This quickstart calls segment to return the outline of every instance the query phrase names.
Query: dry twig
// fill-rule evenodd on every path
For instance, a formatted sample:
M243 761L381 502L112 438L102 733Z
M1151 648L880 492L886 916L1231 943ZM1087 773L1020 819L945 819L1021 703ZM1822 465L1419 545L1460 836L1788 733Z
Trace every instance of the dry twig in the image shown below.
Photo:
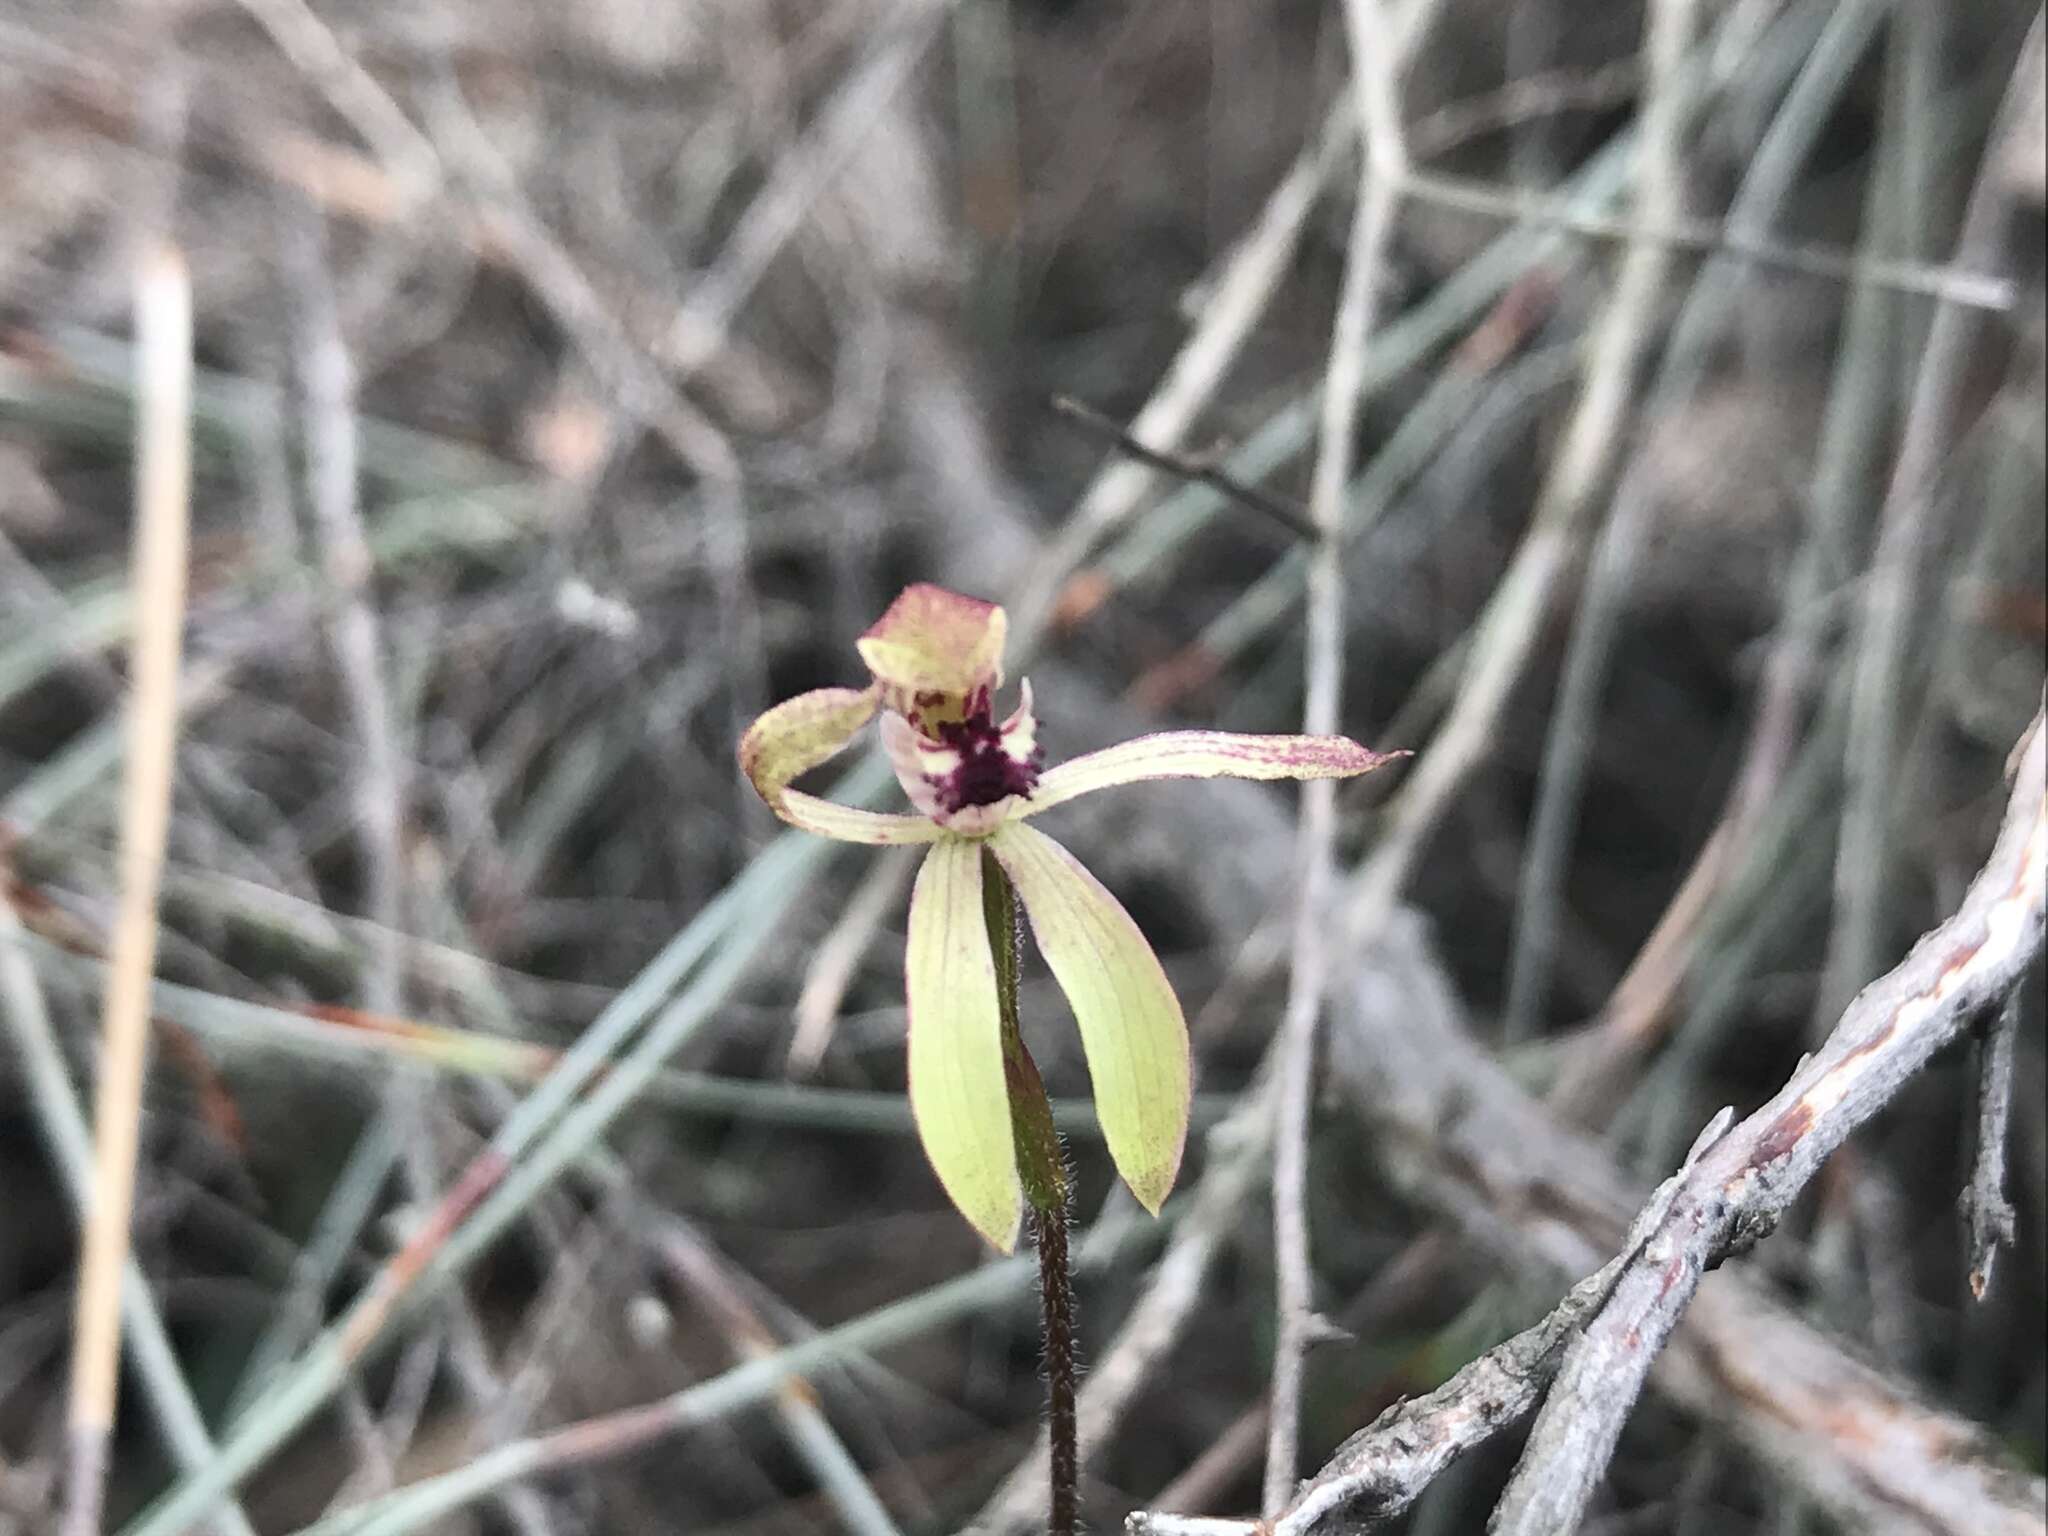
M1228 498L1256 511L1293 535L1312 542L1320 536L1312 520L1295 505L1227 473L1208 460L1151 447L1109 417L1068 396L1055 396L1051 404L1058 414L1103 434L1128 458L1183 479L1209 486Z
M1586 1334L1565 1353L1545 1342L1558 1314L1503 1348L1500 1362L1539 1374L1564 1362L1566 1372L1530 1464L1542 1486L1503 1516L1546 1531L1568 1529L1656 1352L1690 1299L1693 1309L1666 1359L1678 1399L1702 1410L1741 1405L1745 1440L1768 1461L1792 1473L1842 1517L1891 1530L1911 1510L1914 1528L1974 1536L2039 1528L2043 1486L1988 1465L1975 1432L1922 1406L1837 1350L1731 1274L1699 1290L1704 1271L1762 1238L1850 1132L1880 1109L1985 1006L2022 978L2040 951L2048 858L2043 733L2038 717L2025 742L2000 838L1957 912L1852 1005L1828 1041L1769 1102L1701 1153L1674 1189L1662 1190L1612 1285L1585 1283L1601 1302ZM1403 997L1372 1034L1339 1063L1374 1112L1408 1126L1441 1124L1442 1104L1469 1106L1442 1141L1391 1141L1420 1162L1433 1193L1477 1229L1551 1264L1585 1248L1565 1230L1600 1231L1612 1220L1612 1178L1455 1038L1427 1024L1431 1010ZM1410 1437L1418 1425L1461 1450L1485 1438L1481 1384L1498 1381L1489 1365L1472 1370L1464 1395L1437 1396L1388 1414L1309 1484L1304 1506L1328 1478L1351 1491L1288 1536L1351 1528L1326 1522L1400 1504L1400 1468L1434 1476L1444 1463ZM1415 1035L1395 1043L1382 1029ZM1541 1392L1522 1393L1524 1413Z
M917 865L909 850L886 850L865 873L832 929L813 951L794 1010L795 1025L783 1068L788 1076L802 1078L814 1073L828 1048L846 992L888 914L902 902Z
M137 275L136 308L141 416L136 475L135 589L137 618L127 765L122 811L120 912L114 936L94 1116L94 1160L77 1292L64 1527L67 1536L98 1536L116 1394L123 1276L128 1256L157 934L157 899L168 828L175 752L189 520L192 323L190 279L180 252L165 244L143 254Z
M1560 1372L1493 1530L1571 1531L1651 1364L1708 1269L1762 1238L1848 1134L1880 1109L1990 1001L2009 994L2040 953L2048 882L2048 807L2044 807L2044 732L2039 716L2029 732L2000 837L1960 908L1891 973L1861 994L1828 1040L1771 1101L1730 1130L1718 1116L1681 1169L1643 1208L1617 1258L1583 1282L1542 1322L1484 1356L1428 1397L1399 1405L1347 1442L1275 1523L1134 1514L1128 1530L1158 1536L1310 1536L1369 1525L1403 1510L1451 1461L1534 1409L1552 1372ZM1700 1292L1691 1330L1706 1358L1683 1363L1689 1391L1737 1389L1785 1465L1813 1451L1804 1415L1817 1412L1857 1461L1816 1479L1838 1510L1887 1509L1874 1528L1923 1528L1976 1536L2037 1530L2045 1500L2040 1482L2003 1475L1983 1465L1973 1437L1900 1397L1865 1368L1827 1359L1825 1346L1761 1297ZM1598 1200L1599 1179L1571 1177L1570 1165L1522 1147L1527 1176ZM1492 1106L1474 1111L1512 1139L1536 1125L1491 1088ZM1711 1359L1723 1379L1709 1388L1697 1368ZM1456 1146L1425 1154L1460 1161ZM1440 1040L1424 1045L1443 1065Z
M1516 898L1516 930L1501 1034L1511 1043L1527 1038L1544 1012L1558 936L1564 881L1599 723L1601 701L1657 509L1657 454L1639 451L1623 474L1593 548L1545 746L1542 775ZM1777 213L1881 21L1880 8L1860 2L1835 9L1751 160L1729 215L1729 227L1744 234L1762 231ZM1714 338L1741 290L1742 265L1732 257L1715 260L1701 271L1675 322L1642 419L1673 419L1695 400L1707 372ZM1742 842L1740 825L1719 844L1722 857ZM1657 206L1669 207L1679 195L1676 188L1649 195ZM1666 928L1666 950L1676 935Z
M2017 285L2009 278L1981 272L1961 261L1946 267L1877 259L1815 245L1773 241L1735 227L1676 219L1652 223L1633 217L1608 218L1577 213L1553 200L1519 195L1445 176L1416 174L1409 177L1402 190L1420 201L1500 219L1565 230L1577 235L1618 242L1649 241L1670 250L1708 258L1733 258L1794 275L1816 277L1850 285L1867 285L1993 314L2011 311L2020 298Z
M1147 403L1129 425L1130 436L1158 450L1174 445L1215 393L1275 295L1323 187L1335 173L1356 134L1356 115L1341 105L1333 109L1319 136L1272 192L1257 222L1234 250L1213 288L1200 320ZM1062 582L1111 531L1134 513L1154 482L1154 472L1138 464L1118 462L1105 467L1091 483L1048 552L1045 571L1017 597L1015 625L1022 645L1031 644L1049 621Z
M2015 784L1998 842L1956 914L1921 941L1906 960L1857 996L1820 1051L1776 1095L1703 1156L1616 1284L1613 1295L1571 1348L1489 1530L1509 1536L1575 1529L1652 1362L1708 1269L1767 1235L1828 1157L1986 1007L1998 1004L2017 987L2041 949L2048 884L2048 814L2043 782L2048 764L2042 717L2037 715L2019 754Z
M1366 147L1323 390L1309 511L1319 537L1307 569L1306 663L1303 732L1333 734L1340 725L1344 628L1344 581L1338 540L1351 478L1366 354L1407 157L1400 119L1400 50L1385 7L1372 0L1348 0L1345 11L1360 135ZM1306 1351L1328 1326L1315 1312L1307 1212L1308 1154L1318 1019L1329 969L1329 916L1334 883L1335 784L1326 781L1303 786L1297 834L1299 882L1293 919L1288 992L1283 1018L1272 1187L1277 1311L1263 1505L1270 1515L1286 1505L1298 1474L1300 1400Z
M1882 513L1880 532L1859 616L1849 732L1844 759L1846 786L1835 872L1836 913L1821 1004L1823 1018L1879 967L1887 885L1886 849L1893 777L1910 699L1916 694L1912 661L1916 598L1938 527L1933 494L1937 473L1961 423L1961 382L1984 316L1960 305L1943 303L1930 324ZM2003 241L2014 189L1996 170L2007 139L2021 131L2030 94L2043 71L2044 21L2037 12L1994 123L1985 160L1973 187L1955 248L1958 264L1984 264Z
M1630 242L1611 295L1592 336L1584 378L1563 439L1539 495L1530 527L1480 617L1452 710L1388 806L1387 825L1369 857L1348 879L1345 924L1351 936L1368 935L1393 909L1418 857L1454 798L1491 748L1499 718L1534 649L1536 640L1617 456L1633 384L1651 333L1669 259L1666 247L1648 239ZM1646 85L1636 213L1650 226L1674 211L1680 193L1679 150L1690 97L1672 68Z
M1970 1253L1968 1280L1974 1297L1981 1301L1987 1293L1998 1248L2014 1242L2016 1213L2006 1197L2007 1142L2011 1116L2015 1051L2019 1022L2021 989L2016 986L1994 1018L1988 1022L1979 1040L1980 1065L1978 1087L1977 1137L1971 1177L1961 1201L1969 1229Z

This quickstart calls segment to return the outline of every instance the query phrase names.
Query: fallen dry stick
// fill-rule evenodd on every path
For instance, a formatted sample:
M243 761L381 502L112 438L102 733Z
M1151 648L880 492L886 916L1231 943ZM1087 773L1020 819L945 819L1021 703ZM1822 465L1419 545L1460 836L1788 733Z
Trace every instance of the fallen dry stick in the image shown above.
M2040 951L2048 873L2048 802L2044 802L2043 723L2038 714L2018 752L2014 787L1997 844L1957 912L1851 1003L1820 1052L1808 1060L1773 1100L1747 1118L1699 1160L1668 1212L1624 1270L1602 1311L1571 1346L1490 1529L1508 1536L1574 1529L1606 1465L1651 1363L1690 1302L1706 1271L1767 1235L1831 1153L1900 1091L1938 1050L2010 995Z
M1454 1027L1451 1006L1417 1007L1438 978L1359 998L1362 1029L1336 1032L1332 1068L1373 1122L1396 1176L1512 1261L1531 1269L1584 1269L1601 1248L1623 1254L1576 1288L1548 1318L1475 1362L1434 1394L1394 1408L1346 1442L1269 1530L1273 1536L1317 1536L1362 1528L1405 1509L1453 1458L1525 1418L1557 1376L1494 1530L1572 1530L1654 1361L1661 1387L1690 1411L1729 1420L1746 1446L1858 1530L1958 1536L2035 1536L2048 1506L2042 1480L2006 1470L1978 1428L1923 1404L1781 1307L1757 1283L1735 1273L1701 1278L1766 1235L1834 1150L2023 977L2041 951L2048 858L2042 719L2038 714L2015 755L2014 784L1998 841L1957 911L1850 1005L1825 1044L1767 1104L1709 1143L1655 1198L1623 1243L1620 1180L1594 1145L1554 1122ZM1256 1522L1136 1514L1128 1530L1158 1536L1250 1536Z

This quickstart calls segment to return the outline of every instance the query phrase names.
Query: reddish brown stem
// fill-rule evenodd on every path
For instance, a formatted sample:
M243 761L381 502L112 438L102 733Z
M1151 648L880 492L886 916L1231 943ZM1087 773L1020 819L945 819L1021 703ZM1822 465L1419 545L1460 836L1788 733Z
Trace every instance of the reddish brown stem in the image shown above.
M983 854L984 915L995 963L1003 1052L1018 1172L1031 1213L1030 1224L1039 1259L1043 1353L1047 1380L1049 1452L1048 1536L1074 1536L1078 1522L1077 1361L1074 1300L1069 1253L1069 1181L1050 1103L1037 1067L1021 1037L1017 991L1023 944L1022 920L1015 893L994 858Z

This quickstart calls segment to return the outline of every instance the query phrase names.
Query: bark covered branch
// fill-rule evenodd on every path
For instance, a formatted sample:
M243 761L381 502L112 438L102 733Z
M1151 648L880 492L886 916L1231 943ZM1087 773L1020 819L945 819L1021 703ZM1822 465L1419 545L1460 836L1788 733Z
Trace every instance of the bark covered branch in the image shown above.
M2019 752L2014 785L1997 844L1954 915L1919 942L1903 962L1859 993L1822 1047L1774 1097L1701 1158L1667 1212L1622 1274L1602 1311L1573 1342L1489 1529L1501 1536L1530 1536L1574 1529L1609 1461L1623 1425L1653 1362L1709 1269L1768 1234L1831 1153L1900 1091L1934 1054L2015 991L2040 951L2048 873L2048 804L2044 804L2043 724L2038 714Z
M1852 1002L1825 1043L1770 1101L1705 1147L1649 1201L1624 1237L1626 1186L1595 1144L1556 1122L1460 1031L1439 970L1419 963L1405 979L1379 955L1355 977L1351 1027L1333 1031L1332 1070L1371 1124L1394 1177L1520 1269L1584 1273L1602 1251L1619 1254L1575 1288L1545 1320L1474 1362L1435 1393L1394 1407L1347 1442L1273 1525L1138 1514L1128 1529L1157 1536L1324 1536L1365 1529L1407 1507L1454 1458L1524 1419L1550 1388L1523 1464L1495 1516L1494 1531L1565 1531L1574 1528L1640 1388L1651 1375L1680 1406L1730 1425L1746 1447L1855 1529L1926 1536L2035 1536L2048 1509L2043 1481L2008 1470L1980 1428L1926 1405L1786 1310L1741 1273L1707 1273L1767 1235L1833 1151L1898 1094L1931 1058L2017 987L2041 952L2048 855L2042 718L2038 715L2015 754L2013 785L1998 840L1957 911Z

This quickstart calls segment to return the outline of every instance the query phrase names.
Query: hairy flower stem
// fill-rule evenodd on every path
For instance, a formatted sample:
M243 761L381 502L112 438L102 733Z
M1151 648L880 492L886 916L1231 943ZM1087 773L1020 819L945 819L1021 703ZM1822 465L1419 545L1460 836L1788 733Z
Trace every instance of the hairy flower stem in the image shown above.
M1072 1536L1077 1528L1078 1503L1077 1382L1074 1301L1069 1264L1067 1215L1063 1208L1053 1214L1034 1213L1033 1227L1040 1267L1043 1345L1048 1387L1049 1473L1049 1536Z
M1013 887L993 856L983 852L983 906L996 975L1003 1052L1014 1145L1020 1181L1031 1210L1031 1228L1039 1259L1044 1359L1047 1377L1050 1486L1048 1536L1073 1536L1077 1528L1078 1470L1076 1410L1077 1368L1073 1292L1068 1250L1069 1180L1048 1097L1034 1061L1021 1038L1018 997L1023 941L1021 914Z

